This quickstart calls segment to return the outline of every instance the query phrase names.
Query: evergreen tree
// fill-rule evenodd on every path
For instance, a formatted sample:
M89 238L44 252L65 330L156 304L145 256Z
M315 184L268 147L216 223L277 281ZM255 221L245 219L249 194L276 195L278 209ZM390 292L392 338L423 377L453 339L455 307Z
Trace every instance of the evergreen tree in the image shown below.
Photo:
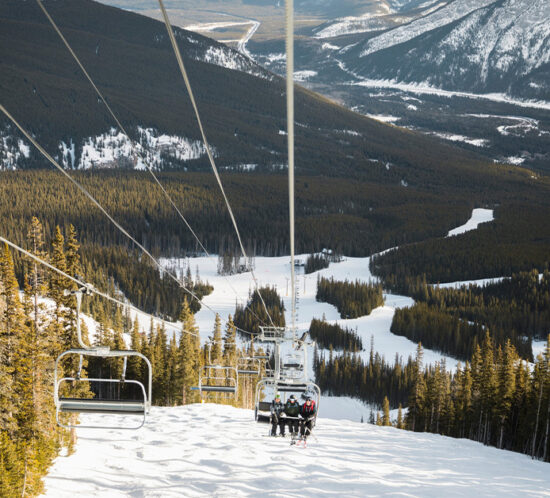
M400 403L398 409L398 414L396 427L399 429L405 429L405 426L403 418L402 410L402 406Z
M385 426L391 426L390 413L390 407L388 398L384 396L383 408L383 412L382 425Z
M198 329L196 326L194 316L190 309L187 299L185 298L183 302L182 309L179 319L182 323L182 332L180 337L179 350L182 369L181 379L183 398L183 404L193 402L196 398L190 387L196 386L198 382L198 372L200 365L200 344L198 336Z

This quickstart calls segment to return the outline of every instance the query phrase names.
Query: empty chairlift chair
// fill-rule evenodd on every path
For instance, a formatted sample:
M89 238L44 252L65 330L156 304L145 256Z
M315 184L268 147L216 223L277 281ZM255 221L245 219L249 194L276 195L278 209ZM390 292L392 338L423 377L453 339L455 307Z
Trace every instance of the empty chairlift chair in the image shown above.
M252 376L260 376L261 372L262 360L256 357L245 357L237 359L237 371L239 375Z
M216 365L208 365L201 368L199 379L199 385L190 389L200 392L201 396L211 394L218 394L225 398L238 397L238 373L235 367Z
M152 369L149 360L139 352L130 350L112 350L105 346L90 347L85 345L82 339L80 323L80 311L82 295L91 292L91 285L74 292L77 302L76 316L78 341L81 347L68 350L60 354L56 360L54 374L54 399L56 410L56 419L59 426L66 428L73 428L138 429L143 426L151 406L152 382ZM116 386L119 393L126 386L131 385L138 394L137 399L124 399L117 397L86 398L65 396L61 394L65 383L69 383L73 386L79 383L92 383ZM123 359L122 373L119 379L82 377L83 362L85 357L93 357L105 359L114 358L119 358ZM62 419L62 414L79 414L82 413L129 415L139 416L139 421L135 424L127 426L123 425L78 425L70 422L66 423ZM126 379L127 360L131 357L141 358L146 366L146 378L147 388L140 380ZM75 354L79 357L79 365L77 373L73 376L66 376L59 378L61 367L61 360Z

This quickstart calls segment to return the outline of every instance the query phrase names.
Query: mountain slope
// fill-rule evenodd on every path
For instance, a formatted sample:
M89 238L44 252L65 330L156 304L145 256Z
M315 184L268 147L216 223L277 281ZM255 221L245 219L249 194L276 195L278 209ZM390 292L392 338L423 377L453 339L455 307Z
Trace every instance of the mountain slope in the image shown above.
M72 497L77 493L83 496L125 497L136 496L160 497L185 496L391 496L548 496L550 477L547 464L535 461L526 456L486 447L474 442L338 420L323 419L323 404L316 427L307 449L289 447L289 439L261 437L267 433L267 426L253 422L253 412L222 405L204 404L172 408L154 408L145 427L137 432L110 430L104 431L77 429L79 438L74 455L58 458L45 481L46 496L55 498ZM106 415L107 423L118 423L120 418ZM101 420L96 416L83 416L82 420Z
M460 90L479 93L488 92L499 92L526 98L550 100L550 4L544 0L456 0L429 15L374 37L341 51L342 59L348 68L359 75L376 79L391 79L407 82L423 82L450 90Z
M140 140L143 129L155 139L164 134L173 142L180 136L195 153L150 150L152 155L161 154L166 160L165 169L205 169L209 164L196 141L200 139L197 125L162 24L151 19L86 0L46 1L47 6L124 125ZM113 135L107 136L114 123L35 3L6 0L0 6L0 86L6 107L69 167L80 164L85 145L92 139L93 154L101 156L100 142L114 141ZM482 169L478 156L404 130L399 130L353 113L299 87L296 99L297 135L297 168L302 173L341 175L360 175L386 183L399 184L403 177L408 182L434 182L434 171L441 172L441 161L457 162L457 168L467 168L476 174ZM284 82L250 63L248 67L262 78L198 60L223 47L215 42L183 30L176 30L206 130L222 168L281 171L286 161ZM6 154L19 155L19 167L38 167L45 164L34 150L21 149L17 134L0 123L0 133L12 147ZM119 166L136 166L130 154ZM395 166L392 170L379 167L389 161ZM445 175L455 175L455 168L446 168ZM235 55L231 60L243 62L242 56ZM3 156L4 167L12 163ZM120 142L115 146L122 150L126 145ZM461 185L461 174L453 182Z

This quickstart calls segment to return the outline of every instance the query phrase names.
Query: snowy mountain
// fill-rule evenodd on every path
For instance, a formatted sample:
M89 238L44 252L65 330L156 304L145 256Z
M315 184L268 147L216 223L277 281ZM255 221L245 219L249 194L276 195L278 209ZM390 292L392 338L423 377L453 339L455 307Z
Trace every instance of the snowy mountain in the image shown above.
M346 68L361 77L423 83L450 90L459 90L477 93L496 92L527 98L550 100L550 3L544 0L454 0L431 13L413 21L352 45L344 46L339 53Z
M78 441L74 455L57 458L45 481L46 497L71 498L76 495L105 497L258 496L420 496L424 497L477 496L548 496L550 477L547 463L532 460L526 456L483 446L475 442L348 421L323 419L323 405L319 406L320 416L307 448L290 447L288 438L267 438L267 425L254 423L252 411L214 404L198 404L173 408L154 408L146 425L139 431L77 429ZM120 422L115 416L105 416L101 421L108 423ZM83 420L97 423L98 416L88 415Z

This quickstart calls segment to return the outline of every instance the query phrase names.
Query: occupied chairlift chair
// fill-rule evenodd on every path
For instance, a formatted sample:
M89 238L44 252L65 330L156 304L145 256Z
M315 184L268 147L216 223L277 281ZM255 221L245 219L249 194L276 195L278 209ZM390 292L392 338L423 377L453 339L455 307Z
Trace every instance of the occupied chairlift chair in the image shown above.
M152 369L150 361L141 353L131 350L112 350L107 346L98 346L90 347L83 343L80 321L80 314L82 295L91 293L93 288L89 285L69 293L75 295L77 303L76 312L77 335L80 348L71 349L60 354L56 360L54 374L54 399L56 410L56 419L59 426L66 428L132 429L140 429L144 424L151 407L152 385ZM60 386L66 382L92 382L123 385L128 384L137 385L141 396L139 400L80 398L64 397L60 395ZM60 414L76 414L78 413L114 414L121 415L133 415L142 417L139 424L132 426L106 426L100 425L88 426L63 423L60 419ZM83 362L84 356L103 358L123 358L122 374L120 379L92 378L85 378L81 377ZM139 380L130 380L125 378L128 357L137 357L143 360L147 366L147 388ZM79 355L79 367L76 376L59 378L60 360L70 355Z
M275 363L273 376L262 378L257 384L255 396L255 419L259 422L271 422L270 406L272 402L260 400L267 389L273 395L278 392L284 395L282 400L286 400L286 394L299 394L303 397L310 396L314 397L318 408L320 400L320 388L313 382L308 379L307 351L305 339L305 334L298 342L291 337L287 337L286 328L260 327L259 341L275 343L274 355ZM294 352L286 355L282 362L280 344L292 340L296 342L299 348Z

